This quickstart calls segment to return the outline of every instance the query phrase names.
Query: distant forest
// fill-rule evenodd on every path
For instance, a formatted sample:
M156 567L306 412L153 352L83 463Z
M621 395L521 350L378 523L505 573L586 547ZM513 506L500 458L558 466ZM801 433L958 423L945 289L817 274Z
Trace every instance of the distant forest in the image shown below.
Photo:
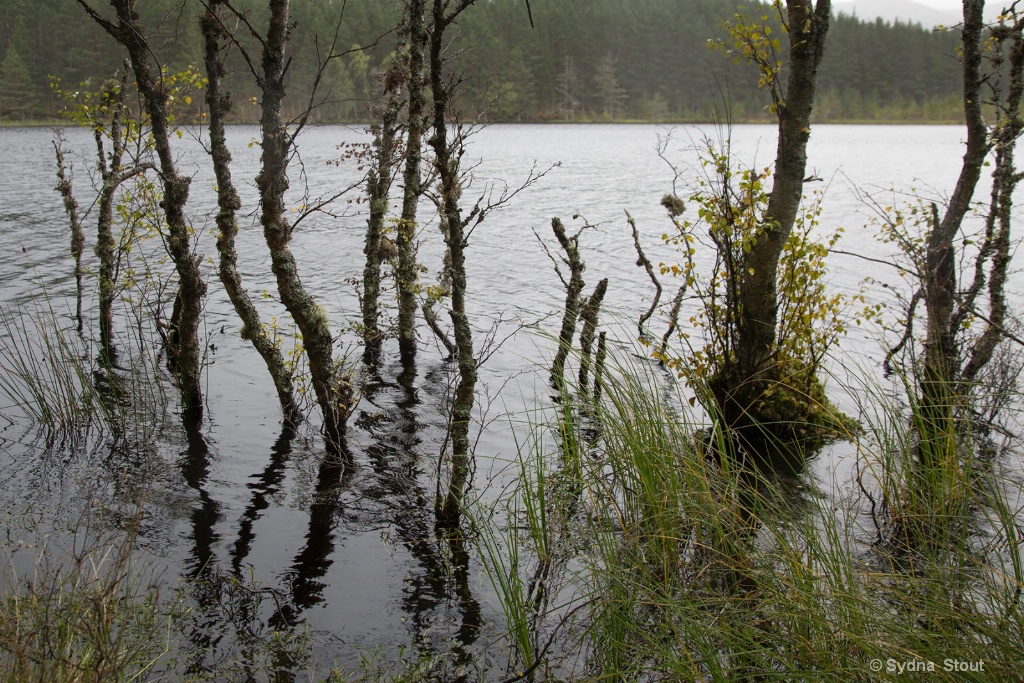
M490 0L473 7L458 23L459 34L450 48L454 68L467 83L460 106L466 118L517 121L706 121L729 114L737 121L766 119L767 94L757 89L757 71L708 48L708 40L723 37L721 22L732 18L735 3L722 0L531 0L533 28L523 0ZM865 22L842 15L834 19L821 72L815 113L817 121L959 121L962 117L959 67L955 59L958 31L930 31L916 25ZM73 0L0 0L0 118L10 121L40 121L57 117L61 105L49 86L50 76L59 76L66 89L112 77L123 59L115 44ZM400 3L393 0L294 0L290 103L294 114L306 104L318 65L318 48L323 55L336 33L338 50L363 47L329 63L320 87L315 122L359 121L368 119L380 88L378 80L395 50ZM201 4L196 0L145 0L139 4L157 51L171 72L203 62L198 20ZM236 121L255 122L259 108L249 102L257 92L246 63L235 54L228 84L234 94ZM261 27L265 8L250 0L252 23ZM760 16L762 7L746 2L747 11ZM93 5L105 13L107 2L94 0Z

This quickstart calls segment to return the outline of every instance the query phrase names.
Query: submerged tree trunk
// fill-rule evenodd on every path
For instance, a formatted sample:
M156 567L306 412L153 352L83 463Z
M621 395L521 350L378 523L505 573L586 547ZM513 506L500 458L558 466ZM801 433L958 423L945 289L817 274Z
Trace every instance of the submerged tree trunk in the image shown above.
M398 251L398 264L396 275L399 299L398 309L398 334L400 353L405 363L415 357L417 347L415 324L417 304L416 288L418 276L417 270L415 237L417 225L417 212L421 189L422 136L426 122L424 88L424 54L427 38L424 22L425 0L408 0L408 115L405 157L403 202L401 218L397 229L396 244Z
M117 17L116 24L105 20L83 0L78 0L90 15L127 50L149 123L154 148L158 159L163 188L162 207L168 230L165 242L179 278L175 323L177 327L169 349L173 359L186 418L196 420L202 416L201 361L198 331L206 285L201 276L200 259L191 252L190 230L184 211L189 196L190 178L178 174L170 142L171 129L168 117L167 93L163 90L159 69L155 75L149 60L152 53L144 28L139 22L135 0L110 0Z
M374 358L379 351L383 335L379 327L379 301L381 278L381 267L386 259L384 224L389 206L398 137L398 117L402 104L400 89L400 63L396 60L392 65L390 73L385 76L385 94L388 98L379 127L375 127L373 165L367 179L367 191L370 209L364 251L366 262L364 267L362 303L363 333L367 355Z
M99 316L100 348L103 362L111 365L116 362L116 349L113 342L113 302L115 297L116 255L117 242L114 237L113 216L115 194L122 181L120 169L124 152L123 126L124 103L126 93L127 65L122 77L120 89L115 92L104 91L102 97L107 100L111 115L109 134L112 148L108 162L104 149L103 132L98 128L94 131L101 184L98 200L97 239L94 250L99 262Z
M595 366L593 388L593 399L595 406L599 403L603 392L604 382L605 367L607 352L607 333L603 330L599 335L595 360Z
M434 0L432 13L433 25L430 37L430 74L434 108L432 145L441 186L441 207L448 229L446 240L451 262L451 317L453 324L459 376L453 398L451 422L452 469L447 494L435 504L437 516L447 522L457 522L471 464L469 429L474 404L477 364L473 350L472 332L466 312L466 296L467 284L465 258L466 238L464 222L459 205L461 190L459 174L459 155L448 138L447 119L452 86L444 81L443 66L444 32L460 12L473 2L464 0L453 15L445 16L445 0Z
M830 20L830 0L818 0L814 7L811 0L787 0L787 22L789 29L789 74L784 98L778 105L779 130L773 185L764 222L764 228L746 258L735 301L730 303L738 317L738 340L735 359L727 359L725 372L713 382L712 391L728 425L741 426L756 416L755 404L774 374L778 312L777 281L778 266L782 251L794 225L802 196L806 167L806 149L810 134L810 119L815 93L818 69L822 59Z
M958 380L965 385L962 390L966 393L992 358L996 348L1006 334L1005 326L1008 310L1005 295L1005 288L1011 257L1011 238L1013 194L1023 177L1016 171L1014 148L1024 129L1020 108L1021 100L1024 95L1024 19L1014 16L1009 40L1010 44L1009 82L1005 104L1001 106L1000 117L993 134L995 151L995 157L989 214L982 250L991 261L988 278L988 315L983 333L974 344ZM968 316L975 305L972 299L961 303L961 317ZM984 272L984 258L979 253L976 272ZM980 290L986 277L975 278L975 291ZM959 327L955 318L953 325L955 330Z
M988 150L987 131L983 118L981 95L982 79L981 68L984 0L964 0L964 25L962 31L962 59L964 108L967 127L967 142L960 175L946 211L940 221L937 206L932 205L932 225L926 246L924 281L924 298L927 322L923 375L919 381L921 423L917 425L919 440L919 459L927 468L936 465L951 444L950 439L955 431L955 405L958 400L952 387L958 372L958 351L955 340L954 309L957 300L956 251L953 242L969 209Z
M588 392L589 375L592 359L593 344L601 305L607 291L608 279L604 277L598 284L591 296L581 310L580 317L582 324L580 335L581 356L579 374L579 386L581 392Z
M65 165L63 146L64 138L58 134L53 143L56 156L58 182L56 186L57 191L61 194L66 212L68 214L71 232L70 252L75 262L74 272L76 281L76 319L78 332L82 332L83 328L82 302L83 296L83 279L82 254L85 247L85 234L78 213L78 204L73 194L70 171Z
M566 285L567 291L562 323L559 335L559 346L551 370L551 382L559 389L564 380L564 368L572 344L581 302L582 291L585 285L583 278L585 266L579 254L579 233L569 238L560 219L552 218L552 229L566 256L564 261L570 270L570 278Z
M302 419L295 397L291 372L286 366L280 350L264 329L258 312L242 283L237 267L237 253L234 241L239 230L235 214L242 204L233 183L230 167L232 157L226 143L225 119L231 108L231 95L222 89L225 70L221 40L227 35L219 12L225 0L210 0L201 22L205 45L205 63L208 80L206 99L209 110L210 152L217 182L218 212L216 219L218 229L219 275L231 302L243 325L242 336L251 342L264 361L274 383L285 423L292 426Z
M285 92L285 50L288 40L289 0L269 0L270 15L268 30L263 42L262 67L258 83L262 93L261 110L262 145L261 170L256 180L261 199L261 220L281 301L290 313L301 333L308 358L313 387L323 415L325 438L329 452L336 457L345 457L344 440L346 421L354 397L350 383L342 377L333 360L333 340L326 311L307 293L301 282L294 257L290 249L291 226L285 217L284 195L288 187L287 171L291 141L283 123L281 110Z

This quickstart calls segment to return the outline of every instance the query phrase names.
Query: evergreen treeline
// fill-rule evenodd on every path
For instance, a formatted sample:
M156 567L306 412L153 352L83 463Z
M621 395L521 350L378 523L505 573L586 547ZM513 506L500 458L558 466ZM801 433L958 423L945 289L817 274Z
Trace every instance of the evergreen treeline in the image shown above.
M458 68L470 84L462 108L498 120L709 120L726 102L737 120L765 117L766 95L758 90L756 72L708 48L708 40L724 36L720 23L732 17L735 3L717 0L531 0L534 28L530 25L524 0L489 0L464 15L451 51L465 51ZM835 18L822 68L816 119L934 121L959 119L959 69L954 56L959 37L956 31L934 32L916 25L869 23L845 16ZM67 89L84 81L110 78L123 59L112 40L71 0L0 0L0 117L10 120L37 120L55 116L61 106L49 87L49 75L59 76ZM364 120L378 91L377 77L393 50L399 6L392 0L294 0L291 81L292 107L302 107L316 74L319 54L325 53L338 28L337 50L370 45L331 62L325 73L316 121ZM169 70L202 63L198 0L145 0L139 7ZM235 94L235 119L254 123L259 108L245 102L257 94L245 63L235 54L227 84ZM252 1L252 22L261 27L265 10ZM103 12L107 4L98 0L93 4Z

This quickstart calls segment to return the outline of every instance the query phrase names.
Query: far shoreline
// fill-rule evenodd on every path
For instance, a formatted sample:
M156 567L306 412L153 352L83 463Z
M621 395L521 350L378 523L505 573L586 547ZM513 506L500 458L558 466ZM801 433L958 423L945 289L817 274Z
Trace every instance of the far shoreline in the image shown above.
M719 125L724 122L712 120L679 118L650 120L638 119L627 119L547 120L534 119L526 120L480 121L476 125L655 125L668 126L691 125ZM864 119L830 119L822 121L812 121L813 126L842 125L873 126L941 126L964 125L963 121L949 120ZM39 120L13 121L0 120L0 129L21 128L85 128L89 126L69 121L43 119ZM308 127L336 126L367 127L371 125L368 121L331 121L327 122L308 123ZM728 125L773 125L777 123L774 118L749 118L728 122ZM229 126L259 126L258 122L235 121L227 124Z

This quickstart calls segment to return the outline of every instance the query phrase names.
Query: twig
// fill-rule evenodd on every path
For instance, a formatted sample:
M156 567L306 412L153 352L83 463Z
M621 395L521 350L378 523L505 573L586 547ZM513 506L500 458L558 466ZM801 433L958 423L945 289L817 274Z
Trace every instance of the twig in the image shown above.
M628 211L624 211L631 229L635 248L638 254L638 258L637 265L644 267L656 290L655 295L649 308L640 318L638 324L638 329L639 333L642 338L646 336L644 325L651 318L659 303L663 290L662 286L655 273L652 264L645 254L641 246L639 234L635 221Z
M574 614L582 609L591 605L595 600L591 599L575 607L566 613L555 627L544 646L538 654L533 663L522 672L501 682L502 683L514 683L530 676L540 665L543 661L547 651L553 643L557 635L560 628L565 625Z

